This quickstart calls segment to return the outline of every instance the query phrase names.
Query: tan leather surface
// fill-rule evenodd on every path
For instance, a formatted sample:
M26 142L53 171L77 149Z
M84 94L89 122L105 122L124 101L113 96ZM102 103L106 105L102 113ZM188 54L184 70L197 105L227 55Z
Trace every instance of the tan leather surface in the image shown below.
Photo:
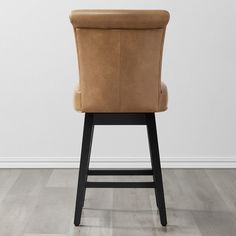
M168 92L167 87L162 81L161 85L160 102L158 113L159 112L167 110L168 100ZM82 111L81 98L81 92L79 86L77 86L74 92L74 106L75 110L80 111Z
M72 23L75 28L88 28L117 29L157 29L162 28L166 26L169 20L169 12L162 10L73 10L70 17Z
M161 85L161 92L160 96L159 109L158 111L161 112L159 111L163 111L167 110L168 106L167 108L168 104L168 92L166 84L162 82Z
M80 85L75 91L74 99L75 109L79 111L88 112L152 112L163 111L167 109L167 89L165 85L161 85L161 72L162 52L165 32L165 28L169 18L169 14L164 11L124 11L123 16L121 11L97 11L73 11L71 17L72 23L74 26L79 63ZM127 23L127 27L125 29L125 23Z
M81 92L79 86L76 86L76 87L74 91L74 106L75 110L80 111L81 111L82 107L81 102Z

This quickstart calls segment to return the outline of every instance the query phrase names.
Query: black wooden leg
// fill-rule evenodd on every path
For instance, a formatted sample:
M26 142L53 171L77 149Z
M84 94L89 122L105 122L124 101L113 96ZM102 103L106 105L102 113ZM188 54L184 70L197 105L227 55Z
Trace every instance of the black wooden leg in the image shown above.
M163 185L161 167L160 163L160 159L158 143L156 127L155 114L153 113L146 113L146 119L147 129L149 144L150 151L151 161L153 172L153 177L155 184L155 192L157 205L159 209L161 223L163 226L167 226L166 211L164 195Z
M89 164L91 148L92 143L93 131L94 127L93 120L94 115L91 113L87 113L85 114L84 127L83 136L81 153L80 166L77 191L76 203L74 221L75 226L79 226L81 218L81 215L85 197L86 185L88 173Z

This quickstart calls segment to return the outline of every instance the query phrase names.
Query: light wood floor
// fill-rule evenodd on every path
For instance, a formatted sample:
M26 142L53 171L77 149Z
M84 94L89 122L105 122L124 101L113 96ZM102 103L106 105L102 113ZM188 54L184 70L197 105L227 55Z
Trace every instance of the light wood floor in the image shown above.
M168 227L162 229L160 225L155 203L154 193L152 189L88 189L82 219L82 226L77 228L73 226L73 219L77 178L77 169L1 169L0 174L0 236L69 236L73 235L86 236L132 236L164 236L236 236L236 170L230 169L226 170L194 169L163 169L168 221ZM95 177L100 180L134 180L136 177ZM150 177L139 177L138 180L146 180Z

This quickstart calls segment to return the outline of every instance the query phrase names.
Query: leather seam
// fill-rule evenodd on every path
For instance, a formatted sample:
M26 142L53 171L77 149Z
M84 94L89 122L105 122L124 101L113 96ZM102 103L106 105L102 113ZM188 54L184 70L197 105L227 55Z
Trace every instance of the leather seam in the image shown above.
M163 29L166 27L152 28L146 28L148 27L142 28L113 28L115 27L111 28L107 28L109 27L104 28L100 27L76 27L76 29L86 29L90 30L88 29L95 30L93 29L102 30L128 30L126 31L131 30L158 30Z

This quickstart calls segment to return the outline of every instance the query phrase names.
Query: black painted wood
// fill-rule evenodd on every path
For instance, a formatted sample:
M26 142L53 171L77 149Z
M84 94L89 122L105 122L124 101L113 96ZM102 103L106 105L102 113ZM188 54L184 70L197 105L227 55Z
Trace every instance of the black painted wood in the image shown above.
M145 117L145 113L94 113L94 125L144 125L146 124Z
M85 113L84 127L82 145L81 154L79 175L77 192L76 203L74 221L74 223L77 227L80 223L82 210L84 203L86 187L88 168L89 170L89 164L91 149L93 133L94 128L93 121L93 114L87 113L86 115Z
M91 188L154 188L154 182L87 182L86 185L86 187Z
M156 126L155 117L155 113L86 113L85 116L83 136L81 153L80 168L76 201L74 223L77 227L80 223L82 210L84 203L86 188L154 188L155 192L157 205L159 209L161 223L164 227L167 224L165 203L161 168ZM98 169L89 169L89 164L93 133L94 125L147 125L147 130L151 159L152 169L112 169L108 170ZM88 175L153 175L154 182L87 182Z
M114 169L109 169L111 170L103 169L92 169L88 170L88 175L100 175L104 176L109 175L152 175L153 173L154 172L150 169L120 169L122 170Z
M158 142L156 126L155 115L154 113L147 113L146 116L147 129L149 145L151 160L152 167L153 171L153 177L155 184L155 192L157 205L159 208L161 224L165 227L167 225L166 212L165 202L164 195L163 185L161 168L160 161L159 149Z

